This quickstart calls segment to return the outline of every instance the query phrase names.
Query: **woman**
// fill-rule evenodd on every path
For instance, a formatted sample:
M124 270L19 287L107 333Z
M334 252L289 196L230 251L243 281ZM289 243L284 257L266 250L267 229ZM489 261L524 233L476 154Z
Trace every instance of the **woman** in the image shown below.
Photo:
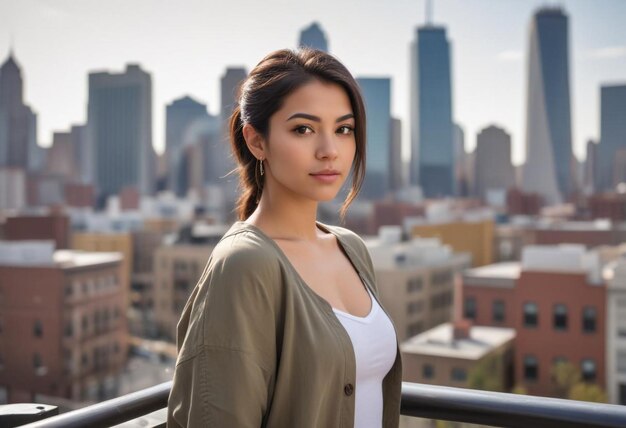
M363 179L365 160L365 110L358 86L346 68L333 57L321 51L305 49L297 51L281 50L269 54L254 68L242 86L239 103L230 120L231 144L238 163L243 192L238 204L239 221L234 224L213 251L203 275L189 299L178 326L178 359L168 406L168 427L282 427L398 427L401 381L401 360L393 324L379 303L372 264L362 239L346 229L324 225L316 221L317 202L332 200L352 171L352 188L341 210L342 217L349 203L356 197Z

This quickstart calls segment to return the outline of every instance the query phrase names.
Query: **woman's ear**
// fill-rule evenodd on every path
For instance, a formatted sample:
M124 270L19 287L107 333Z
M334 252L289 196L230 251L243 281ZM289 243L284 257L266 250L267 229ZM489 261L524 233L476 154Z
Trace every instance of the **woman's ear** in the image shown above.
M245 124L242 131L247 146L251 153L258 159L262 160L266 158L264 142L263 136L257 132L253 126L249 124Z

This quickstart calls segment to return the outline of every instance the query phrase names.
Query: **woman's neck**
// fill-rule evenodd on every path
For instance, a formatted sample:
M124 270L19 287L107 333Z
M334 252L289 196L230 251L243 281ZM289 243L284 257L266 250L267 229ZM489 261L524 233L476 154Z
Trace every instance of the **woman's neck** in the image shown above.
M273 198L265 191L256 209L246 221L260 228L265 234L274 239L297 241L316 241L320 232L316 224L318 202L308 200L304 201L285 198Z

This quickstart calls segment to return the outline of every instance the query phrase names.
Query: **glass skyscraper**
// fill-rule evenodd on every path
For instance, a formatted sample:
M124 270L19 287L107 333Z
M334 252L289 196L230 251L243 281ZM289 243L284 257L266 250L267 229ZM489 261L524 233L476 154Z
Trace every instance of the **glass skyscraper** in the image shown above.
M390 172L391 164L390 160L391 140L391 80L387 78L357 78L365 102L367 121L367 127L366 131L367 137L366 174L360 196L369 199L383 198L390 189Z
M417 29L416 40L412 45L411 84L411 147L410 184L421 186L424 196L428 197L451 196L455 194L451 74L450 46L446 36L445 28L431 25L427 25Z
M152 93L151 76L137 65L128 65L124 73L115 74L100 72L89 74L89 88L87 134L90 151L89 155L93 161L96 187L98 196L98 205L102 207L108 196L117 195L124 187L133 186L142 194L151 194L153 190L155 154L152 145Z
M304 47L309 47L327 52L328 52L328 42L326 37L320 26L316 21L309 26L301 31L300 36L299 42L299 46Z
M572 151L570 105L568 35L568 18L560 8L544 8L536 12L531 22L528 55L528 94L526 140L526 162L523 169L522 186L525 191L541 194L547 203L558 203L564 200L573 189L572 165L574 160Z
M598 154L595 172L595 178L596 190L602 191L615 189L620 177L624 176L624 171L615 170L618 165L615 161L618 150L626 150L626 85L606 85L601 87L601 92L600 143L597 149Z

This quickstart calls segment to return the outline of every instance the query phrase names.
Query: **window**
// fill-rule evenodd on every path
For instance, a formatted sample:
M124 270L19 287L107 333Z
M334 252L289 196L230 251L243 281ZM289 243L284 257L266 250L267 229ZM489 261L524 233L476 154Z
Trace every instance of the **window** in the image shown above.
M73 334L73 323L70 321L68 321L65 326L64 333L66 337L71 337Z
M42 324L40 320L35 320L35 322L33 328L33 333L35 337L42 337L43 335L43 328Z
M430 364L424 364L422 368L422 375L424 379L432 379L434 376L434 367Z
M582 328L583 332L588 333L592 333L596 331L596 316L597 318L596 309L593 307L588 306L583 308L582 324Z
M407 283L407 292L409 293L418 291L422 289L423 287L423 281L421 277L416 277L409 279Z
M553 325L555 330L567 330L568 317L567 316L567 307L563 304L554 304L553 319Z
M596 365L593 359L586 359L581 362L581 369L582 379L587 382L591 382L595 381L596 377Z
M82 318L82 331L85 335L88 330L89 326L89 320L87 315L85 313Z
M465 382L467 379L467 374L465 369L459 368L452 368L451 373L451 380L457 382Z
M621 374L626 374L626 351L621 351L621 350L617 352L617 372Z
M524 325L527 327L538 327L538 308L536 303L532 302L528 302L524 304Z
M476 317L476 301L474 297L466 297L464 300L464 318L469 319L475 319Z
M537 358L531 355L527 355L524 359L524 379L526 380L533 381L538 379L538 363Z
M493 315L492 313L493 322L500 323L504 322L505 320L505 305L504 301L500 300L496 300L494 301L493 302Z

